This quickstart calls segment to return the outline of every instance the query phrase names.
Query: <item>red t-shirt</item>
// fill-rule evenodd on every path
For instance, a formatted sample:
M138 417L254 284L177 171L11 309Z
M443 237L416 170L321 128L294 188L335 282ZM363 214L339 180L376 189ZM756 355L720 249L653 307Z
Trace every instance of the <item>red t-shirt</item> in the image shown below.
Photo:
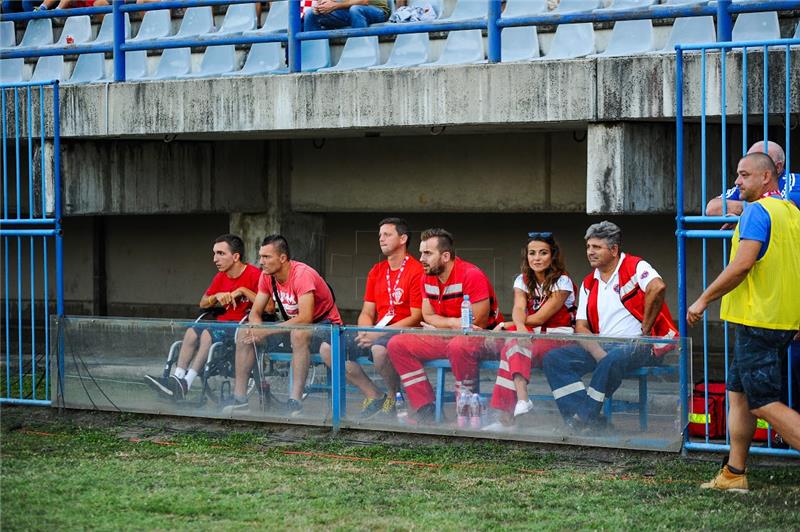
M504 318L499 311L498 304L494 289L485 274L476 266L456 257L453 268L445 284L440 283L438 277L434 275L422 275L421 282L423 297L429 300L435 313L444 317L461 317L461 304L465 294L469 296L472 305L487 299L490 299L490 310L487 328L491 329Z
M339 311L333 299L333 294L324 279L312 268L304 263L291 260L289 274L285 283L277 282L277 289L278 295L285 311L290 318L297 316L299 312L298 302L301 295L314 291L314 309L313 320L314 324L327 318L332 324L343 324ZM272 280L270 275L262 273L258 285L258 292L273 296Z
M392 308L392 302L394 306L394 316L389 323L389 325L411 316L411 308L421 308L422 293L420 280L424 275L424 269L420 262L410 255L406 255L407 259L405 266L400 274L401 268L390 270L388 261L384 260L375 265L370 271L367 278L364 301L374 303L376 307L376 321L382 319ZM393 291L391 301L389 297L390 286ZM387 286L386 276L389 270L389 281Z
M251 265L247 264L241 274L236 278L230 278L225 272L218 272L213 279L205 293L206 297L221 292L231 292L240 287L246 288L254 292L257 292L261 270ZM231 305L225 305L225 312L217 317L217 321L240 321L250 310L253 303L243 296L236 299L236 309Z

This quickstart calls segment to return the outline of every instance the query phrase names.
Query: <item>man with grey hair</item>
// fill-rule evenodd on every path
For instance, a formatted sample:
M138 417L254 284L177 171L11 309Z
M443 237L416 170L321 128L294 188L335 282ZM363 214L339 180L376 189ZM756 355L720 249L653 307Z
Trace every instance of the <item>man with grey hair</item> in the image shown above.
M666 286L657 271L643 259L621 252L622 231L617 225L607 220L590 226L585 235L587 258L594 271L586 276L581 285L575 330L577 334L619 337L654 336L672 338L678 333L664 300ZM635 342L600 343L591 341L582 341L551 351L543 358L543 368L560 411L567 424L578 431L588 431L605 425L605 420L600 414L605 398L616 391L626 373L636 368L656 363L664 353L674 348L673 344L652 345ZM592 378L588 387L582 382L582 376L591 372Z

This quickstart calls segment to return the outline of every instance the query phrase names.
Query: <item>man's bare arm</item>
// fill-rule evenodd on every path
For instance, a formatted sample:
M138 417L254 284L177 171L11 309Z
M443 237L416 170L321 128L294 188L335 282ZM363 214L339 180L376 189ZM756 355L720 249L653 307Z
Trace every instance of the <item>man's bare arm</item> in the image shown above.
M706 207L706 216L722 216L722 197L719 196L709 201ZM726 199L725 203L726 211L726 215L740 215L743 211L743 201Z
M658 278L653 278L647 286L645 293L645 299L644 312L641 329L643 334L649 336L651 334L654 323L663 304L666 291L666 285L662 279Z

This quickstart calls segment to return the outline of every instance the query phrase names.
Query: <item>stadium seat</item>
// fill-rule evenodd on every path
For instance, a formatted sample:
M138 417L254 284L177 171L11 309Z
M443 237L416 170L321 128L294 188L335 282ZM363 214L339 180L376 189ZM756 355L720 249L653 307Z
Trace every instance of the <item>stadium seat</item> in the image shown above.
M104 16L99 30L97 36L93 42L95 44L99 44L113 42L114 29L113 26L113 14L108 14ZM130 18L128 13L124 13L125 37L126 41L130 40L131 34Z
M590 11L599 8L601 3L600 0L561 0L557 7L551 13L567 13L585 11Z
M343 71L361 69L377 65L380 61L380 52L378 38L377 36L367 36L363 37L354 37L348 38L343 49L339 60L335 66L322 68L318 71L322 72Z
M777 12L759 12L757 13L743 13L739 14L734 25L732 33L732 40L738 42L749 41L772 40L776 40L780 39L780 28Z
M594 11L603 12L646 8L658 3L657 0L613 0L609 6L597 9Z
M311 72L331 66L331 58L329 41L326 39L320 39L316 40L301 41L302 68L302 72Z
M238 34L247 31L253 30L257 27L256 4L233 4L228 7L221 27L218 34Z
M397 36L391 53L386 63L370 67L369 69L395 68L399 68L415 66L428 62L429 58L429 33L415 33L413 34L401 34Z
M692 5L699 4L704 5L710 2L707 0L664 0L662 3L666 5L673 6Z
M158 39L169 36L172 33L171 18L169 10L154 10L146 12L143 18L137 34L131 41L140 41Z
M426 63L425 66L443 66L447 65L481 63L485 58L485 53L481 30L462 30L449 32L443 49L441 55L438 60L430 63Z
M202 6L200 7L194 7L186 9L178 32L173 36L166 37L169 39L177 39L194 38L203 35L216 33L216 29L214 23L212 8L209 6Z
M92 53L90 54L83 54L79 55L72 74L68 80L63 83L66 85L71 84L90 83L102 81L106 78L105 73L105 53Z
M0 60L0 83L16 83L23 82L23 78L24 58L15 58L13 59L6 59Z
M648 19L644 20L625 20L615 22L610 41L606 49L601 53L597 54L598 57L612 57L639 54L649 52L655 50L654 36L652 20Z
M563 24L558 26L547 55L536 59L567 59L584 57L595 53L595 37L593 23L578 23L576 24Z
M793 38L796 39L800 39L800 22L798 22Z
M21 48L36 47L51 45L53 41L52 19L31 19L28 23L22 39L19 45Z
M540 57L540 53L537 30L535 26L529 26L525 27L513 27L505 28L502 33L501 54L501 58L502 62L525 61Z
M441 18L442 14L444 8L443 3L444 0L410 0L408 5L411 7L424 7L425 5L429 5L433 8L437 15L437 18Z
M199 71L178 77L185 78L190 78L211 77L234 71L237 66L235 49L235 45L208 46L203 55L200 66Z
M288 29L288 16L289 12L288 5L288 1L274 1L269 3L269 9L264 24L261 28L249 31L245 31L243 35L255 35L267 33L286 32Z
M140 80L146 77L148 72L147 65L147 53L144 49L140 51L131 51L125 53L126 67L125 73L127 81L133 81Z
M16 38L14 22L12 21L4 21L0 23L0 48L8 48L16 46Z
M39 58L35 67L30 82L41 82L55 80L62 81L64 78L64 61L63 56L57 55L59 56L43 56Z
M162 54L154 75L141 79L154 80L160 80L173 79L184 76L191 72L191 52L189 47L179 48L165 49Z
M539 14L547 11L547 4L546 0L508 0L505 8L502 13L501 18L505 18L518 17Z
M285 55L280 42L279 43L257 43L252 45L250 49L245 62L241 70L228 72L221 74L224 76L247 76L274 73L285 70Z
M75 16L67 18L62 30L59 40L53 45L58 47L68 46L67 39L71 36L74 45L87 42L91 39L92 32L90 16L86 15L82 16Z
M448 17L440 18L440 20L450 22L467 20L481 18L486 18L488 11L488 0L457 0L457 3L452 12Z
M675 19L665 47L662 50L662 52L674 52L675 45L680 43L686 45L690 44L709 43L716 42L716 35L713 16L703 16L701 17L686 17Z

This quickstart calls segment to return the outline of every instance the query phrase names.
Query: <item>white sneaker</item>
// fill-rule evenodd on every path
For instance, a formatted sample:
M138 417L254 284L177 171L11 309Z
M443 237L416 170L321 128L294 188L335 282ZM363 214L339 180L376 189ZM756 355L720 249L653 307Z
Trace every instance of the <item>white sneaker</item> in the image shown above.
M533 404L531 400L519 400L516 404L514 411L514 418L528 413L533 409Z
M512 432L516 429L514 425L506 425L499 421L498 421L491 424L481 428L481 431L492 432Z

